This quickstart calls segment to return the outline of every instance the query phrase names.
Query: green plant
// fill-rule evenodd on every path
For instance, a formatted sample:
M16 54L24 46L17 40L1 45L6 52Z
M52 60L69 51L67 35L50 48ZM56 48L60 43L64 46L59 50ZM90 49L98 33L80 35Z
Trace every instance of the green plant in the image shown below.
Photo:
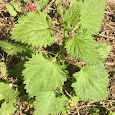
M73 4L71 7L67 7L65 12L64 10L61 14L57 11L61 17L63 21L56 25L63 29L64 33L62 35L60 32L53 28L50 15L48 15L49 9L43 10L44 6L49 2L48 0L42 1L44 0L39 0L39 4L42 4L39 11L38 12L28 13L28 16L23 17L23 18L18 20L18 23L14 25L14 27L11 32L11 39L14 41L0 41L0 47L6 52L10 55L17 55L25 54L26 57L29 53L29 59L25 63L23 68L23 63L19 63L16 67L19 67L20 73L22 70L22 75L18 74L18 78L24 76L24 82L26 91L29 95L30 99L35 97L35 110L34 115L43 115L56 114L62 110L66 104L69 98L66 92L67 87L66 86L68 82L70 83L73 89L71 91L73 96L82 99L80 100L95 101L104 100L107 95L108 79L108 75L105 69L104 63L105 59L110 51L112 46L102 43L98 43L93 39L93 35L98 33L100 29L104 14L105 4L105 0L87 0L83 1L81 0L77 1L71 0L69 1ZM62 45L59 44L60 47L58 52L54 53L44 49L48 46L52 46L55 39L53 35L53 31L60 35L63 41ZM66 65L65 61L71 63L80 68L80 72L75 72L71 78L68 74L69 74L67 68L68 64ZM66 59L65 56L66 52L73 57L74 57L75 61ZM80 60L85 62L86 66L82 67L78 64L77 64L76 60ZM56 1L56 6L58 3ZM44 50L39 49L43 48ZM51 59L48 57L52 57ZM68 81L72 79L72 81Z
M90 109L89 112L91 115L99 115L100 110L98 108L94 107Z
M19 4L15 2L9 2L11 3L7 3L6 6L7 9L12 16L16 16L17 14L16 10L17 11L19 7Z

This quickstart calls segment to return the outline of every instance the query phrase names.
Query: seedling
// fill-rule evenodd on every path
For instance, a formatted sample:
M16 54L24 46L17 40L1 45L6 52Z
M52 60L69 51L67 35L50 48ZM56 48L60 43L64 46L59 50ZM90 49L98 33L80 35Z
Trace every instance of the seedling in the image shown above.
M98 43L93 39L93 35L97 35L100 30L104 14L105 4L105 0L84 0L86 1L78 0L80 1L74 0L70 0L71 5L66 10L59 14L62 20L62 22L59 22L55 25L63 29L63 34L52 26L50 14L47 8L44 13L45 6L50 2L47 0L39 0L39 4L42 4L37 12L29 12L27 17L26 16L21 19L19 19L17 24L15 24L11 32L11 40L15 40L15 44L14 42L1 41L0 46L4 51L10 55L16 55L19 53L26 52L24 55L31 54L28 60L24 64L24 68L22 72L22 76L24 76L24 82L26 91L31 99L35 97L35 110L34 115L43 115L56 114L60 112L64 107L71 96L67 95L67 91L69 95L71 93L78 99L85 101L97 101L104 100L107 96L108 79L108 75L105 69L104 62L112 47L104 43ZM61 38L63 42L62 44L59 44L59 51L55 53L45 50L49 46L53 46L55 38L54 37L54 32L56 32ZM66 61L68 60L70 64L71 63L80 68L80 72L75 72L71 78L67 69ZM80 60L86 62L86 66L82 67L75 61L66 59L65 53L68 54L76 60ZM69 78L76 79L69 82L71 85L71 91L67 90L66 83L71 79ZM56 2L56 7L59 2L60 1ZM22 68L21 63L19 68ZM41 50L40 48L45 49ZM35 48L36 46L36 52ZM55 46L54 49L55 52Z

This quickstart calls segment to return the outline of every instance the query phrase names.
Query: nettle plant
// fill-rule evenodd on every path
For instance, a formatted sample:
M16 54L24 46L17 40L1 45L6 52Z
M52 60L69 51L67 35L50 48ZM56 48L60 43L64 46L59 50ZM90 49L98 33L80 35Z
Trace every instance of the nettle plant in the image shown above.
M17 71L14 71L18 77L21 77L20 72L22 69L22 74L26 91L30 98L35 98L35 110L34 115L43 115L56 114L60 112L64 107L68 101L69 97L68 94L72 93L71 95L80 99L84 101L97 101L104 100L107 96L108 79L108 75L105 69L104 62L112 47L104 43L98 43L93 39L93 35L98 34L101 26L104 14L105 4L105 0L84 0L86 1L78 0L80 1L74 0L70 0L71 5L62 12L62 8L58 14L62 18L62 22L57 23L57 27L63 28L64 34L61 34L61 32L56 30L52 25L49 11L40 10L40 8L38 12L32 12L28 13L28 15L23 17L19 19L17 24L15 24L11 32L11 41L0 41L0 47L7 53L12 56L17 55L22 53L22 55L28 57L27 61L24 60L16 65ZM16 102L17 94L18 91L14 91L10 85L0 82L0 96L1 100L5 99L4 103L2 103L0 112L2 113L5 108L9 108L9 113L12 113L14 110L13 106ZM87 64L83 67L79 66L76 61L68 59L69 63L75 64L75 66L80 68L80 71L74 73L73 76L69 76L69 73L67 69L68 64L64 62L68 60L65 58L65 54L68 54L76 60L80 60L85 62ZM46 47L54 45L54 32L60 35L63 41L62 45L59 44L60 48L58 52L56 53L49 52ZM42 1L42 0L38 2L40 3L41 9L51 1L46 0ZM71 91L67 90L66 83L70 83ZM59 1L55 1L56 5L58 5ZM71 82L68 81L71 80Z

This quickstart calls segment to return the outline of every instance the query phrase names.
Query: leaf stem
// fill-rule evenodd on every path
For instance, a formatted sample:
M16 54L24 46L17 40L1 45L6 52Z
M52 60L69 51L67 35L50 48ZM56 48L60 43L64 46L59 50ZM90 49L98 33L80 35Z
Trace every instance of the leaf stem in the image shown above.
M69 97L70 97L74 104L77 111L78 115L80 115L79 110L79 109L76 104L76 103L71 95L71 94L68 93L66 89L65 92Z
M41 52L45 53L44 52L54 55L57 55L51 52L45 51L36 51L36 53L39 52L43 53Z
M80 23L79 21L78 24L73 28L72 33L77 29Z
M65 45L65 41L66 35L65 34L66 34L64 30L64 34L62 49L62 65L64 66L65 65L64 62L65 58L64 54L65 50L64 49Z
M82 67L73 61L68 59L65 59L65 60L70 62L77 66L81 69Z
M53 29L54 28L48 28L56 32L63 38L63 35L59 32L58 31Z
M59 55L59 51L55 56L53 60L53 62L55 62L58 55Z
M57 0L52 0L46 7L44 10L44 13L52 4L52 3L56 1Z

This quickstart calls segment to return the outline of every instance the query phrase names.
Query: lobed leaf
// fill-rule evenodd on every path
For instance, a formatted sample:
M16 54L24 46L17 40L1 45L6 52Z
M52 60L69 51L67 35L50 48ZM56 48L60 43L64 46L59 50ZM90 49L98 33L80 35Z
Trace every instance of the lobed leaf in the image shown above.
M73 87L75 91L77 96L83 100L91 101L94 100L92 101L97 101L104 100L106 98L107 94L108 81L108 77L107 73L103 64L100 64L100 66L89 66L87 65L86 67L82 68L80 72L77 72L73 75L76 80L76 82L72 84L72 88Z
M15 104L16 104L17 91L16 93L9 84L1 83L0 84L0 99L1 101L4 100L6 101L2 103L0 110L0 115L8 115L13 113L13 112L17 109L12 106Z
M81 24L82 28L86 28L91 34L91 35L93 34L97 34L100 30L100 29L104 15L105 3L106 0L86 0L82 3L81 18L80 17L81 21L80 20Z
M57 89L55 88L62 86L66 80L66 73L62 70L64 69L63 66L59 65L51 60L45 57L41 54L35 54L37 55L33 55L32 58L30 58L28 62L27 61L25 65L24 66L25 68L22 73L23 73L24 79L25 79L24 84L26 84L26 86L25 87L30 96L30 97L34 97L34 96L38 95L38 93L42 91L42 92L45 91L53 91Z
M12 32L11 31L12 36L11 39L15 39L15 41L18 41L24 43L28 43L30 45L38 47L38 46L43 47L43 46L46 47L47 45L51 45L53 42L54 38L52 37L53 33L49 28L51 25L51 20L50 22L49 18L46 13L42 12L35 13L33 12L34 13L29 13L29 16L25 16L23 19L19 19L18 22L19 23L15 25Z
M88 33L84 33L86 32L78 34L76 37L74 37L70 40L66 42L66 46L65 47L68 53L73 57L77 58L78 59L82 59L80 60L84 61L89 64L95 65L99 63L99 58L98 53L95 48L96 44L95 40L91 39L91 36L88 35Z
M43 92L39 94L36 98L36 102L34 115L43 115L56 114L62 110L65 105L67 100L66 97L62 96L63 97L56 97L54 92L52 91L46 91L48 92Z

